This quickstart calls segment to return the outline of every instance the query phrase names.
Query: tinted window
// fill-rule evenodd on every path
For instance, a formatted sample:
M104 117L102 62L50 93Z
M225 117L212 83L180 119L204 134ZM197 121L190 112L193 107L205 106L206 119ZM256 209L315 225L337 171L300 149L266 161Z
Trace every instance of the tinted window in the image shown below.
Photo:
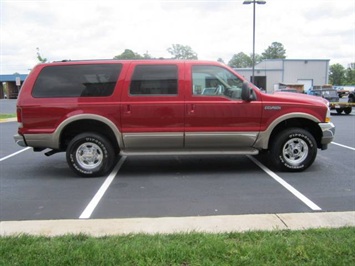
M173 65L140 65L135 68L133 75L130 87L130 95L176 95L178 90L177 86L178 82L177 83L178 73L177 66Z
M44 68L40 73L37 79L32 93L33 97L37 97L41 98L48 97L101 97L108 96L112 94L117 80L122 67L120 64L98 64L94 65L77 65L55 66L49 66Z

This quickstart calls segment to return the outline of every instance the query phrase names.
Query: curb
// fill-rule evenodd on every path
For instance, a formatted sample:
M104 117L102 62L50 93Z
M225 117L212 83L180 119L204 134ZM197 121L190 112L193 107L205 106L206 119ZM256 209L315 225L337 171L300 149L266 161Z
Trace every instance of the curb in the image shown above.
M355 227L355 211L351 212L306 213L266 214L247 215L227 216L213 216L179 217L143 218L107 219L71 220L48 220L26 221L4 221L0 222L0 236L7 236L23 234L42 236L58 236L70 234L85 234L97 237L111 235L122 235L142 233L147 234L163 234L195 232L214 233L241 232L260 230L266 231L285 230L301 230L315 228L328 228Z
M16 117L14 118L0 119L0 123L11 122L17 122L17 118Z

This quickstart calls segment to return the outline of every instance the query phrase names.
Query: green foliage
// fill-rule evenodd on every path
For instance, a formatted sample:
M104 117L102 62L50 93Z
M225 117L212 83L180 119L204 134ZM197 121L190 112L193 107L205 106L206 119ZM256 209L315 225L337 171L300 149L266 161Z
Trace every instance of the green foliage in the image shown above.
M40 54L39 52L39 48L37 46L36 51L37 49L37 58L40 63L46 63L47 62L47 58L43 58Z
M252 56L248 56L248 55L242 52L241 52L237 54L234 54L232 58L228 63L229 66L235 68L244 68L251 67L252 65Z
M349 67L345 70L344 79L344 84L341 85L355 85L355 63L351 63L353 64L349 64L354 67Z
M16 116L16 114L1 114L0 112L0 119L2 119L15 118Z
M129 60L139 59L143 59L144 57L137 53L136 53L129 49L125 49L123 53L119 55L114 56L113 60L114 59ZM147 54L148 56L147 52L145 55Z
M341 64L330 65L329 83L336 85L355 85L355 63L351 63L346 70ZM255 54L255 64L256 64L266 59L286 59L286 51L284 47L281 43L277 42L273 42L262 54ZM166 50L172 55L174 59L198 59L197 53L193 51L191 47L187 45L174 44ZM238 54L234 54L232 58L229 60L228 65L234 68L247 68L252 67L253 63L252 54L248 55L243 52L239 52ZM125 59L129 60L136 59L155 59L147 51L142 55L136 53L129 49L125 49L123 53L114 57L114 59ZM40 62L45 62L48 60L46 58L42 58L39 52L39 48L37 48L37 57ZM217 61L224 63L224 59L218 57Z
M159 235L146 235L142 234L121 236L109 236L97 238L81 235L70 235L58 237L35 237L24 235L0 238L0 265L149 265L355 265L355 229L350 227L337 229L322 229L299 231L291 231L287 230L267 232L259 231L254 232L213 234L194 233Z
M329 71L330 71L329 76L329 80L330 84L337 85L343 85L345 72L345 68L342 65L338 64L334 64L330 66Z
M351 63L347 69L346 69L340 64L334 64L330 66L329 71L329 83L335 85L355 85L355 63Z
M225 64L224 60L222 58L218 58L217 61L218 62Z
M265 59L285 59L286 57L286 51L281 43L277 42L273 42L262 54L262 58Z
M186 59L190 60L194 59L198 59L197 55L198 54L194 52L190 46L178 44L173 44L171 48L170 46L167 50L173 57L173 59Z
M287 57L285 55L286 51L282 44L277 42L273 42L262 54L263 55L255 54L255 64L259 63L260 62L265 59L283 59ZM234 54L231 60L229 61L228 65L235 68L245 68L252 67L253 65L253 56L252 54L248 55L243 52L239 52L238 54Z

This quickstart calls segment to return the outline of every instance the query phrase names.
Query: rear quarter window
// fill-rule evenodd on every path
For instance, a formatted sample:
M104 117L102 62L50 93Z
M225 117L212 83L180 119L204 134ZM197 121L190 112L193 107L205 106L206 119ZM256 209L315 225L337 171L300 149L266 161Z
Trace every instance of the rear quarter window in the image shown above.
M94 64L90 65L74 65L52 66L48 66L42 69L36 81L31 95L36 98L83 97L101 97L110 96L113 92L119 75L122 68L122 64Z

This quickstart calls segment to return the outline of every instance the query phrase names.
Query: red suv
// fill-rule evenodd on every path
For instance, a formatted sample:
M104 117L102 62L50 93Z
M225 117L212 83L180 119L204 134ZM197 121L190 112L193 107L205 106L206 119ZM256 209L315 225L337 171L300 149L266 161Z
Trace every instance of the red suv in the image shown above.
M317 97L291 93L278 93L271 95L262 92L229 67L217 62L161 60L131 61L102 60L98 61L73 61L39 64L33 69L23 85L17 102L17 113L19 125L18 134L13 137L20 146L30 146L36 151L51 149L46 155L64 151L69 165L73 171L82 176L98 176L108 174L116 163L118 155L161 155L244 154L255 155L262 151L267 151L273 164L277 169L291 171L301 171L309 167L315 159L318 148L323 149L333 140L335 128L330 121L330 113L325 100Z

